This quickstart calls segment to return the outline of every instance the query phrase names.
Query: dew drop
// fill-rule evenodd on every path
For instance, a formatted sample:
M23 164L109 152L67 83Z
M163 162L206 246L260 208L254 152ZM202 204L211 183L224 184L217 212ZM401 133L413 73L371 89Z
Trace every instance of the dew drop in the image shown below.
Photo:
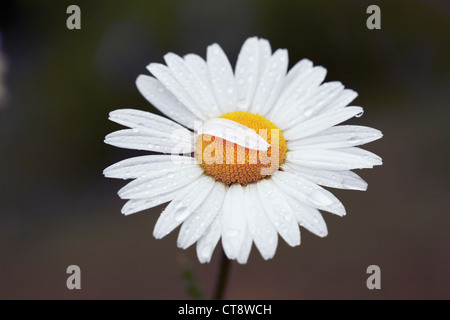
M313 108L309 107L311 108L306 108L303 114L304 114L305 117L310 117L313 113L314 109L313 111Z

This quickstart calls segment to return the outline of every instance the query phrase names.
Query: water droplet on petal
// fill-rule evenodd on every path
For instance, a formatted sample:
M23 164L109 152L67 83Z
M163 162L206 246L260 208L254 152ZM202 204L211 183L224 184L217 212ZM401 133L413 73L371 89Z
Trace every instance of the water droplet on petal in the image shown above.
M313 111L313 108L309 107L311 108L306 108L303 114L304 114L305 117L310 117L313 113L314 109Z

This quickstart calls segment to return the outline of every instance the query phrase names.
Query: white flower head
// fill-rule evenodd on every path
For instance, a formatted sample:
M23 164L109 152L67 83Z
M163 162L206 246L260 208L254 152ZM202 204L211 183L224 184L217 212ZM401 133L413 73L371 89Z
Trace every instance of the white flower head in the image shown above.
M337 124L364 113L360 106L347 106L358 96L355 91L346 88L339 82L323 83L327 70L306 59L301 60L288 71L288 53L284 48L272 52L269 41L253 37L246 40L240 52L234 72L222 48L217 44L208 46L206 61L198 55L190 54L180 57L170 52L164 56L166 65L153 63L147 67L153 76L141 75L137 78L137 88L148 101L171 120L148 112L126 109L112 111L109 119L129 128L107 135L105 142L118 147L163 153L159 155L147 155L124 160L105 169L104 175L111 178L134 179L119 191L119 197L128 200L121 212L127 215L170 202L157 221L154 231L155 238L162 238L181 225L178 238L178 246L185 249L196 243L199 262L209 262L219 239L228 258L246 264L253 242L265 260L272 258L277 250L278 235L292 247L300 244L300 226L321 237L327 236L327 228L319 209L341 216L345 215L345 208L336 197L321 186L344 189L366 190L367 183L350 170L368 168L382 164L381 158L372 153L356 147L383 137L381 132L370 127Z

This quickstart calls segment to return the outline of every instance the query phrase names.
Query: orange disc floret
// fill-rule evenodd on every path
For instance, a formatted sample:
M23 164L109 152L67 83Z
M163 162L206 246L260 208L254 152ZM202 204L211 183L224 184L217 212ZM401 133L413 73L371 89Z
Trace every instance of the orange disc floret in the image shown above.
M241 111L223 114L220 118L231 120L246 126L256 132L268 142L271 146L265 151L261 151L246 148L217 137L205 134L199 135L196 142L196 149L195 156L203 168L205 173L229 185L233 183L238 183L245 185L256 182L264 178L270 177L280 166L284 162L287 149L286 141L280 129L271 122L260 115Z

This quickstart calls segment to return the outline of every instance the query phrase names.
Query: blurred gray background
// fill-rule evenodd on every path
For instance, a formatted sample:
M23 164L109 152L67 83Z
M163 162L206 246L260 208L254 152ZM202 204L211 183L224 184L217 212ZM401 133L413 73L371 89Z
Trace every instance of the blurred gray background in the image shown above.
M3 1L0 5L0 30L7 67L6 79L7 99L0 108L0 299L188 299L181 276L183 263L190 265L207 298L211 295L217 273L220 252L217 248L210 264L199 265L193 247L185 251L176 247L177 231L162 240L153 239L152 231L162 206L126 217L119 212L124 202L115 194L126 182L102 177L102 170L114 162L143 153L108 146L102 142L105 135L121 127L106 120L110 110L128 107L156 112L137 91L134 81L150 62L162 62L165 52L206 54L206 46L216 41L223 47L233 65L244 39L255 35L269 39L273 48L288 48L291 65L305 56L328 69L327 81L337 80L360 93L354 104L364 106L365 116L348 122L375 127L385 133L383 138L364 147L383 157L384 166L358 172L370 184L367 192L331 190L346 206L347 214L343 219L324 212L329 231L328 237L321 239L302 229L302 245L293 249L281 241L274 260L263 261L254 246L247 266L233 263L227 297L233 299L450 299L450 239L449 162L450 6L448 1L374 1L381 9L381 30L368 30L366 9L372 1L291 1L251 0L133 1L105 0L97 1ZM66 288L66 267L73 264L81 266L83 290L71 291ZM72 3L81 7L81 30L68 30L66 9ZM368 290L366 268L373 264L381 267L381 290Z

